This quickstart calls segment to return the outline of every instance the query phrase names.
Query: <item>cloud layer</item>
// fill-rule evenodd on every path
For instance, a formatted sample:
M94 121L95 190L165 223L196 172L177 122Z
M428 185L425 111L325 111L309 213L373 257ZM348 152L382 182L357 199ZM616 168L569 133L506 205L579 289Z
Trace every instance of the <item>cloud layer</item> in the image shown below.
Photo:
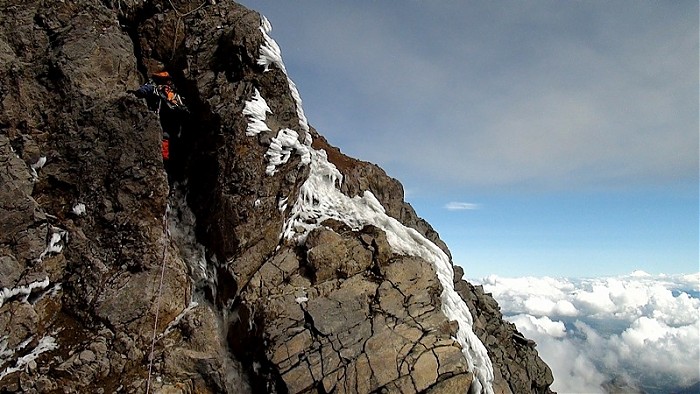
M537 342L539 353L552 369L555 377L554 390L561 392L603 392L602 385L616 378L626 381L628 385L654 392L682 388L700 381L700 300L698 294L700 287L700 274L668 276L664 275L654 276L638 271L628 276L584 279L567 279L542 277L508 278L490 276L479 281L498 301L504 313L524 334Z

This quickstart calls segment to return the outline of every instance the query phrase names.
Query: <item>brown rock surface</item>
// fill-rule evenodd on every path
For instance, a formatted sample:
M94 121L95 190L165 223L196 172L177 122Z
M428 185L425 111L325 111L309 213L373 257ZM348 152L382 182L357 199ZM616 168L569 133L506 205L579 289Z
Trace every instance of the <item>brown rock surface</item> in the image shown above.
M361 271L347 276L321 279L305 268L304 251L283 253L288 261L284 270L274 262L266 263L253 278L242 296L245 304L263 312L263 337L269 341L265 354L291 392L319 391L324 392L370 392L382 389L405 392L420 392L456 376L467 375L468 379L454 380L453 385L461 382L460 392L468 389L471 379L459 347L452 339L454 329L439 309L441 287L430 264L419 258L396 256L384 266L372 257L375 229L339 234L328 228L315 230L309 236L304 247L307 256L324 241L323 245L342 248L343 253L332 254L340 261L365 261ZM265 282L266 272L281 271L273 282ZM275 265L276 269L266 269L267 264ZM350 249L340 245L354 245Z

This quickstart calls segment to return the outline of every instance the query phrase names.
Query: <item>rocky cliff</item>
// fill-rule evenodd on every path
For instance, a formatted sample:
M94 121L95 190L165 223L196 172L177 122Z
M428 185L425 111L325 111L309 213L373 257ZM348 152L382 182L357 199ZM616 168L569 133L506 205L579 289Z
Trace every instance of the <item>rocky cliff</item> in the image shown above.
M502 320L497 303L480 288L463 281L439 235L403 201L402 186L374 165L347 157L308 126L295 85L288 76L266 20L257 13L231 2L167 0L4 1L0 5L0 342L0 392L303 393L433 392L547 393L552 380L550 369L538 358L535 345ZM161 68L170 71L189 108L188 114L149 111L144 102L128 93ZM159 150L163 129L171 135L171 158L165 166Z

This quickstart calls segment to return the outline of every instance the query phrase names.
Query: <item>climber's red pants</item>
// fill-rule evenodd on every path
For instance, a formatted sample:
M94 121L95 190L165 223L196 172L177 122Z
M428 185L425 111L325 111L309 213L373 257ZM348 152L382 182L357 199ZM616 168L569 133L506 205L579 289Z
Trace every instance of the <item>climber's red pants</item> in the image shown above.
M168 160L169 158L169 140L165 139L163 139L162 142L162 156L164 161Z

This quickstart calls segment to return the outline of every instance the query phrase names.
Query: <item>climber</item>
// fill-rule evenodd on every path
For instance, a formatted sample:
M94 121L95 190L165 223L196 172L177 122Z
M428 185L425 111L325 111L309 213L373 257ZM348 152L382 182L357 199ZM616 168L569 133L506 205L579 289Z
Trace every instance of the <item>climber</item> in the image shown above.
M162 145L161 143L162 151L162 155L163 161L167 163L170 157L169 141L170 137L168 133L164 131L162 137Z
M171 77L167 71L153 73L150 81L142 85L136 90L127 91L141 98L145 98L149 108L159 114L163 102L169 109L179 111L188 112L187 107L185 106L181 96L177 93Z
M179 137L184 114L189 113L180 95L177 93L171 77L167 71L162 71L151 74L151 79L136 90L127 91L137 97L146 99L148 108L160 115L161 125L163 131L161 147L162 149L162 157L166 166L166 170L170 157L170 136L169 132L174 133L175 137ZM160 112L163 107L166 111Z

